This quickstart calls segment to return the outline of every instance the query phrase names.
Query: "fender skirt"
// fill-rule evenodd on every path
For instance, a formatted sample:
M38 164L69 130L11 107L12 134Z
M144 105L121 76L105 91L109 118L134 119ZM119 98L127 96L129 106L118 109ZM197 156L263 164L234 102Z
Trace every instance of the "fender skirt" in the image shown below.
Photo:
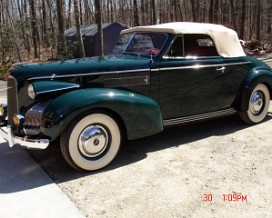
M51 101L44 111L41 124L41 130L43 134L49 137L53 140L57 138L68 126L73 120L82 114L91 110L99 109L103 109L110 112L113 112L119 116L123 121L126 130L127 136L129 140L140 138L158 133L162 131L163 127L161 111L159 105L152 99L146 96L132 92L120 90L103 88L93 88L89 89L84 89L72 91L64 94Z

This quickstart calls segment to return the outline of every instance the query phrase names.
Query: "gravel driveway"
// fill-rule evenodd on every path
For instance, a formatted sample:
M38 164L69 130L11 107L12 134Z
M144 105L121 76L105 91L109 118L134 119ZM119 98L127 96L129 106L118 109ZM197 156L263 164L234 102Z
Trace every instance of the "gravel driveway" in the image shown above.
M30 151L30 154L87 217L232 217L271 217L272 193L272 103L266 121L258 125L250 126L245 124L236 116L167 129L160 134L139 140L124 143L118 156L106 169L92 173L80 173L70 168L63 159L57 146L52 146L42 151Z
M265 122L254 126L245 125L236 116L184 126L170 128L158 135L124 144L122 149L118 156L112 164L104 170L93 173L80 173L73 170L62 159L59 149L52 147L45 151L31 151L32 155L37 159L39 164L70 198L87 217L271 217L272 193L272 148L271 144L272 124L272 107Z

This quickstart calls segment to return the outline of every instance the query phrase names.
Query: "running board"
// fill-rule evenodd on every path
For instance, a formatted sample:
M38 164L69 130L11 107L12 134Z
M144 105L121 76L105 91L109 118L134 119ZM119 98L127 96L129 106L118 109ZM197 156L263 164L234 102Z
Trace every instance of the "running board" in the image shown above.
M178 118L166 120L163 121L164 126L169 126L173 125L182 124L199 121L207 119L232 115L237 113L237 111L235 109L231 108L230 109L222 110L214 112L201 114L190 116L189 116Z

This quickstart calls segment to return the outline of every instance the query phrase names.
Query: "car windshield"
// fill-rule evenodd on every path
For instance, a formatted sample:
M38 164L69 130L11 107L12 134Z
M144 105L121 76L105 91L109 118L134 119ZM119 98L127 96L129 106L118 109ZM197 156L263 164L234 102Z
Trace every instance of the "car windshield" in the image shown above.
M150 56L151 54L154 56L158 55L160 52L165 43L167 38L167 34L157 33L128 33L130 34L125 34L121 35L114 49L113 50L113 54L133 54L137 55Z

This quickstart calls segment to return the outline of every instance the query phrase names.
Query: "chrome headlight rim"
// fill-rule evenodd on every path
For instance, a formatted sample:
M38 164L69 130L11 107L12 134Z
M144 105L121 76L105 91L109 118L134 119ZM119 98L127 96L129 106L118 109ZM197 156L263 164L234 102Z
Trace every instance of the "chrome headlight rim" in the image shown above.
M25 117L23 115L19 114L16 114L16 112L13 116L13 120L14 124L18 127L21 127L23 124L25 120Z
M4 109L1 103L0 105L0 117L4 116Z
M6 117L7 115L7 105L5 104L0 104L0 117Z
M34 100L36 97L36 92L34 87L33 84L29 84L27 91L28 89L28 95L30 98L30 99Z

